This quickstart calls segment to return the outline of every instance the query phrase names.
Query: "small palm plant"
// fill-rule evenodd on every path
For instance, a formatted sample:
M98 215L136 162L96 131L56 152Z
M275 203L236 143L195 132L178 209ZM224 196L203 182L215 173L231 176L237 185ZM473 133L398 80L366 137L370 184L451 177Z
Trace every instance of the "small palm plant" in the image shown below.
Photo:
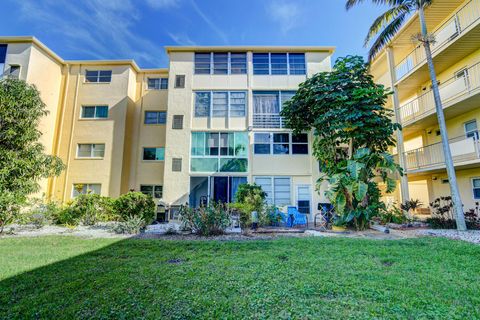
M433 0L371 0L374 4L389 6L389 9L375 20L369 30L365 42L365 47L369 44L375 36L377 36L370 48L369 55L369 61L373 60L378 53L385 48L388 44L399 31L411 14L418 13L420 21L421 33L415 36L415 39L421 42L424 47L432 85L432 88L441 136L447 172L449 180L456 218L457 229L461 231L466 231L466 226L462 204L456 178L445 121L445 118L432 56L431 45L436 39L428 32L425 19L425 9L433 3ZM366 0L347 0L346 7L348 10Z

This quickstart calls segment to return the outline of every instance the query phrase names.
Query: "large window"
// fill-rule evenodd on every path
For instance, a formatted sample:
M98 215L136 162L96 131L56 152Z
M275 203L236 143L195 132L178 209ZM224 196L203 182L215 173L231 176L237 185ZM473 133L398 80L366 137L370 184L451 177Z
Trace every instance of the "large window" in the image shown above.
M248 166L248 136L247 132L192 132L191 162L191 172L247 172Z
M164 111L145 111L145 116L144 123L147 124L165 124L166 122L166 112Z
M107 106L101 105L103 106L82 106L81 117L83 119L104 119L108 118L108 106Z
M168 78L149 78L148 81L148 89L151 90L164 90L168 89Z
M105 144L78 144L77 153L77 157L80 158L102 158L104 157L105 149Z
M305 54L303 53L253 53L253 73L256 75L305 75L306 71Z
M255 184L259 185L262 189L267 195L267 203L272 204L279 207L289 205L292 203L291 198L291 177L272 177L268 176L266 177L254 177Z
M195 109L194 113L196 117L245 117L246 113L246 92L226 91L209 91L207 92L195 92Z
M197 52L195 55L195 74L247 74L247 56L245 52L210 52L204 53Z
M163 161L164 159L165 152L165 148L161 147L156 147L158 148L143 148L143 160L150 161Z
M86 82L93 83L107 83L111 82L112 72L111 70L87 70L85 76Z
M279 133L254 133L254 154L261 155L268 155L272 154L277 155L308 155L308 134Z
M163 186L161 185L141 185L140 188L140 192L144 193L142 194L148 195L155 199L161 199L163 195Z
M295 91L253 91L253 126L256 128L283 128L283 121L280 114L284 103L289 100L295 95Z
M101 194L101 184L93 183L75 183L77 184L73 184L72 191L72 198L74 198L81 194Z

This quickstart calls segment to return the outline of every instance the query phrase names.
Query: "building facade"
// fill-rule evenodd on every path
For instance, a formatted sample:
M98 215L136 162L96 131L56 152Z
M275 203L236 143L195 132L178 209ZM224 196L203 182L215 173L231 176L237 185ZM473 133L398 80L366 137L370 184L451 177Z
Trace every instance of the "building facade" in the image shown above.
M5 76L14 76L36 85L50 113L41 122L42 142L49 153L59 156L68 168L59 176L41 182L42 194L60 201L68 201L80 193L94 192L107 196L116 197L133 189L150 194L171 212L165 219L174 219L177 206L187 203L194 207L211 200L232 203L238 185L247 182L255 182L267 192L269 203L279 206L294 205L305 213L313 214L318 204L326 202L321 191L316 191L316 183L320 175L318 163L312 155L312 134L308 132L297 135L286 129L279 114L283 103L293 96L299 84L315 73L331 69L332 47L166 47L170 62L168 69L140 69L134 61L65 61L35 38L29 37L0 37L0 68Z
M480 154L478 127L480 116L480 0L437 0L425 11L428 30L435 35L435 42L432 46L434 62L438 78L448 133L462 200L465 210L477 207L480 200ZM393 89L394 93L387 107L395 109L396 119L403 127L403 131L397 138L399 145L394 152L398 153L399 161L407 174L400 182L397 193L387 200L399 202L406 199L420 199L426 206L436 198L450 195L449 183L445 167L444 157L431 85L423 47L412 40L412 36L421 32L418 16L414 15L400 31L384 51L379 54L372 63L371 71L377 82Z

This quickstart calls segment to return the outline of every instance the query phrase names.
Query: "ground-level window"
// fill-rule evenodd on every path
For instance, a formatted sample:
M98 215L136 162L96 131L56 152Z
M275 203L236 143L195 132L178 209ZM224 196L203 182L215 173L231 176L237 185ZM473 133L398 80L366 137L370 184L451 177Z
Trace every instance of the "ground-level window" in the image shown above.
M474 200L475 199L480 199L480 178L474 178L476 179L472 179L473 191Z
M267 202L274 205L279 207L292 204L291 199L291 177L261 177L254 177L254 182L261 187L262 187L263 191L267 193Z
M165 148L161 147L156 147L158 148L143 148L143 160L150 161L163 161L164 159L165 152Z
M152 196L152 198L159 199L161 199L163 195L163 186L161 185L141 185L140 188L140 192L142 192L144 194Z
M301 213L306 214L310 214L311 212L311 199L310 186L308 185L298 185L297 188L297 203L298 211Z
M100 194L101 192L101 184L91 183L75 183L77 184L73 184L72 193L72 198L74 198L81 194Z

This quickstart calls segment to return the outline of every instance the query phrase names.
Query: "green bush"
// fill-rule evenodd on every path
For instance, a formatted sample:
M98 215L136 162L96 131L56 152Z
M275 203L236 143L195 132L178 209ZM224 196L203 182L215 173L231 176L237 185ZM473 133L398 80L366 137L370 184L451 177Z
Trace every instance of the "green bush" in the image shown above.
M64 208L55 213L54 223L65 225L77 225L82 222L85 225L94 225L99 222L117 220L118 219L113 210L113 200L108 197L104 197L97 194L83 194L78 196L69 204Z
M380 222L383 224L393 223L398 224L402 224L407 222L408 220L403 210L395 206L391 206L391 207L383 209L380 210Z
M246 230L251 223L251 212L256 211L259 215L259 219L260 223L265 222L265 219L262 219L262 215L264 215L265 211L265 205L266 194L261 187L255 184L241 184L238 188L236 194L235 201L231 206L236 209L240 212L240 224L242 229Z
M139 217L143 219L145 226L153 222L155 218L155 210L156 206L154 201L152 197L139 192L130 192L123 195L116 199L114 203L114 209L116 213L122 221L126 221L130 219L130 217Z
M211 201L207 206L198 208L197 209L186 206L182 206L180 210L180 219L183 225L182 229L191 231L204 236L209 236L223 234L228 226L231 224L230 213L224 204L218 204Z
M114 226L113 230L115 233L122 234L138 234L144 229L146 225L145 221L142 217L138 216L131 216L129 217L128 217L123 221Z

